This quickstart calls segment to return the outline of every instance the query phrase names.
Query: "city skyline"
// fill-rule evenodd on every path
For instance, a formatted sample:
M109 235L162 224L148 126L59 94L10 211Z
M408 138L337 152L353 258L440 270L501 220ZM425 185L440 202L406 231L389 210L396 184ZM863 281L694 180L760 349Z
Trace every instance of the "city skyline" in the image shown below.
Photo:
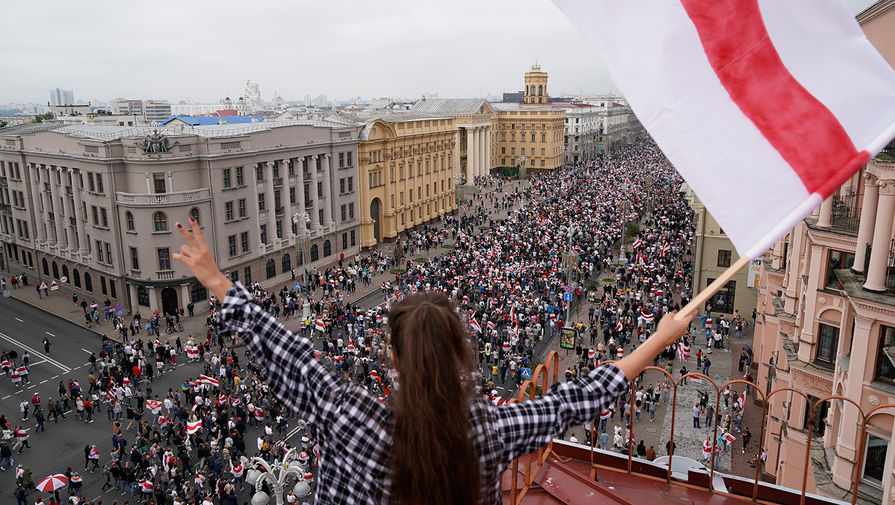
M0 89L0 103L46 103L48 88L74 89L79 102L127 97L207 103L240 96L248 79L259 83L266 101L276 92L290 102L322 94L335 99L387 96L409 98L435 93L443 97L483 97L521 89L520 72L537 61L553 76L553 95L617 91L599 55L549 0L537 0L425 4L402 0L383 5L358 4L348 10L337 4L302 2L282 5L267 1L253 4L253 11L267 17L275 13L278 25L265 26L263 21L240 28L240 21L247 19L233 2L176 4L156 3L160 8L141 12L139 17L130 16L127 5L103 1L86 10L82 4L56 3L49 18L44 4L17 3L0 23L7 50L6 71L18 77ZM50 19L41 25L40 37L33 37L34 25L21 22L26 19ZM871 0L845 0L852 12L861 11ZM109 39L122 25L120 20L127 20L128 37Z

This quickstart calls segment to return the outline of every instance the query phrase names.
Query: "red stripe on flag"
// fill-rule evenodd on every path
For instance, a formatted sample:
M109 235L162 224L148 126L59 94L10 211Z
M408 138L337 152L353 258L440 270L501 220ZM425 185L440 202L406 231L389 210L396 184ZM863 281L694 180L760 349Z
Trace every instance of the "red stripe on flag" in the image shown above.
M709 62L733 101L796 173L809 193L818 193L826 198L871 158L867 151L858 152L851 139L832 112L797 81L784 64L767 32L757 0L681 0L683 6L695 26Z

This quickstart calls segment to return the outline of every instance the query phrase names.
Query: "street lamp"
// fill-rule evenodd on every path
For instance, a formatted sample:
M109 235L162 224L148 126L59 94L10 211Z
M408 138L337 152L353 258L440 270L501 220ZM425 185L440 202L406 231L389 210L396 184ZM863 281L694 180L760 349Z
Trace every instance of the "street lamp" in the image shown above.
M296 482L292 490L296 497L305 499L310 493L310 487L304 480L303 473L304 469L300 463L291 460L292 453L300 448L295 447L288 450L281 460L276 460L271 464L257 456L251 458L251 466L246 475L246 482L256 490L251 500L252 505L266 505L270 498L268 494L261 490L262 485L266 481L274 491L277 505L284 505L284 491L289 475L292 475Z
M527 157L523 155L517 159L519 163L520 167L519 171L518 176L520 179L524 178L525 170L526 172L526 167L525 163L527 159Z
M292 217L292 221L300 228L299 233L301 250L302 281L307 283L306 276L307 270L306 266L309 260L310 236L310 227L311 221L310 214L305 211L300 212L295 212Z

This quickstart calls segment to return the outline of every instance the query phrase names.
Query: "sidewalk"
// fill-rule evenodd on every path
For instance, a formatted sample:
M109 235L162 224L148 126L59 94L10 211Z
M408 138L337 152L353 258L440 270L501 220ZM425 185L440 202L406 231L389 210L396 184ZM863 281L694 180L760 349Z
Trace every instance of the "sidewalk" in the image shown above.
M35 288L34 273L11 268L3 277L7 279L7 285L12 297L36 307L48 313L84 327L85 321L81 307L72 302L71 295L75 291L62 284L58 291L49 291L49 296L39 296ZM160 338L167 338L172 341L179 336L184 343L189 336L204 338L206 331L205 321L210 309L207 302L203 301L196 304L194 317L185 316L182 320L184 331L171 334L166 333L162 324ZM371 284L367 288L358 282L356 292L349 296L344 296L347 302L353 303L378 290L381 282L394 280L394 275L386 270L382 275L374 274ZM111 322L100 318L100 325L91 325L88 329L93 332L100 338L104 335L115 341L120 341L120 335L115 331ZM427 253L423 249L412 256L406 255L404 261L420 257L434 258L451 250L437 245ZM291 280L272 282L261 282L262 287L270 292L277 292L284 287L291 290L295 282ZM10 275L17 275L28 272L29 285L13 289L8 281ZM465 191L467 195L485 195L495 191L495 188L474 187ZM375 248L360 252L361 255L368 255L375 249L388 254L391 243L380 243ZM504 193L510 192L528 181L514 181L504 184ZM79 294L79 300L95 301L101 306L106 297L102 295L86 298ZM501 211L494 214L494 220L506 218L511 211ZM338 266L338 260L317 267L321 272L329 267ZM144 319L152 314L148 307L142 307ZM322 299L322 290L318 290L312 299L317 300ZM144 339L147 335L143 329L137 336ZM126 314L125 321L130 322L133 314ZM440 223L432 223L437 230L441 228ZM354 259L346 257L346 263Z

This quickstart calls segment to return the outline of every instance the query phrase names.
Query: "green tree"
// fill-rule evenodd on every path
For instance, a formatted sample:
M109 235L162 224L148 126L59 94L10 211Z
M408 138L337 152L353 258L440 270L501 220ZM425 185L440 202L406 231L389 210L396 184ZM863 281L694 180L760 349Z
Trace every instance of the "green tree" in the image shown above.
M50 120L54 118L54 115L50 112L46 112L48 113L35 115L33 119L33 122L37 123L41 123L45 120Z
M400 264L401 260L403 259L404 253L403 247L400 242L396 242L396 243L393 249L393 255L397 264Z

